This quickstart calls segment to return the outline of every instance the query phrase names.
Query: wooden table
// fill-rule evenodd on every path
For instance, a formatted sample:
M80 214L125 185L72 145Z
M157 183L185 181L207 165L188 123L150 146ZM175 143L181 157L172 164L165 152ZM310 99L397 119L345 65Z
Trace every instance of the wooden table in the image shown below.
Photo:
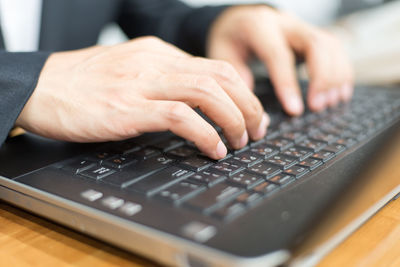
M0 266L66 266L70 265L85 266L158 266L157 264L133 254L124 251L61 226L42 218L0 201ZM319 263L318 267L339 266L400 266L400 198L392 201L331 252ZM321 221L315 232L299 247L298 254L306 252L316 244L324 241L338 229L352 220L359 207L366 206L380 198L379 192L386 192L389 188L400 184L400 134L396 141L389 145L389 149L377 164L381 168L375 168L373 172L369 173L369 180L357 189L357 198L352 198L351 205L345 195L330 212L328 217ZM392 183L381 183L383 178ZM340 201L345 202L343 206Z
M9 205L0 201L0 266L66 266L70 265L83 266L158 266L157 264L73 231ZM361 228L320 262L319 267L336 266L400 266L400 199L391 202Z

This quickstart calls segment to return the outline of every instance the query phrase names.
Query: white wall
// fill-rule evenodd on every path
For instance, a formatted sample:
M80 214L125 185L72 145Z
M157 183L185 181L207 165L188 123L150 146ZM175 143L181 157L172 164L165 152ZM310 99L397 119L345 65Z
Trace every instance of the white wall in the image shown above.
M322 25L326 25L332 22L333 19L341 1L342 0L262 0L260 1L250 0L188 0L182 0L185 2L190 4L194 6L207 5L231 4L250 3L259 3L261 2L270 3L277 7L285 10L292 13L309 22L315 24Z

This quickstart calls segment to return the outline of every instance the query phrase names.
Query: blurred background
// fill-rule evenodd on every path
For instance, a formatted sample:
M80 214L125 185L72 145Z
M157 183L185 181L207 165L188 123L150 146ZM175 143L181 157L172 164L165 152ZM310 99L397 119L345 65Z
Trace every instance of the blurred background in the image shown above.
M288 12L308 22L325 28L342 40L353 63L358 83L369 84L400 84L400 0L287 0L205 0L181 0L194 6L209 5L265 3L272 5L278 9ZM100 44L114 44L127 39L116 25L111 25L105 29L99 40ZM303 78L307 77L303 67L299 67Z

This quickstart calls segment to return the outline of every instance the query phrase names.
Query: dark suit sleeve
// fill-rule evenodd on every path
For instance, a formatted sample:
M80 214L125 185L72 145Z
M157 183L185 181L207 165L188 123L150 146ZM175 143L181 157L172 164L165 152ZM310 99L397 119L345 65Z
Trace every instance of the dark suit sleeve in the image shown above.
M227 6L221 6L215 7L207 6L199 8L193 8L177 0L124 0L121 6L120 14L118 22L121 27L128 36L130 38L147 35L154 35L159 37L166 41L171 43L190 53L200 56L204 56L208 32L211 25L215 19Z
M16 120L32 93L37 83L39 75L44 64L50 53L37 52L27 53L11 53L0 50L0 145L3 143Z

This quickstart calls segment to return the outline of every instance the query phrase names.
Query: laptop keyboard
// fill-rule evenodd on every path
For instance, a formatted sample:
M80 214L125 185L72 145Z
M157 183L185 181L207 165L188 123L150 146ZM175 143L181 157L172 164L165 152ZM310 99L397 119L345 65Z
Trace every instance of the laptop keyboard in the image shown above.
M116 144L95 153L75 158L66 162L61 169L80 179L90 180L134 194L138 194L182 209L188 209L225 222L231 221L261 202L280 192L282 188L295 183L316 171L328 162L334 161L337 156L397 120L400 115L400 99L391 97L390 93L380 94L370 92L356 95L351 102L320 113L306 113L303 117L289 118L281 113L269 112L272 120L265 139L255 142L251 142L244 148L238 151L230 150L226 158L216 161L207 158L191 143L171 134L166 134L164 139L154 142L150 140L144 143L132 140ZM118 195L114 200L110 202L118 202Z

